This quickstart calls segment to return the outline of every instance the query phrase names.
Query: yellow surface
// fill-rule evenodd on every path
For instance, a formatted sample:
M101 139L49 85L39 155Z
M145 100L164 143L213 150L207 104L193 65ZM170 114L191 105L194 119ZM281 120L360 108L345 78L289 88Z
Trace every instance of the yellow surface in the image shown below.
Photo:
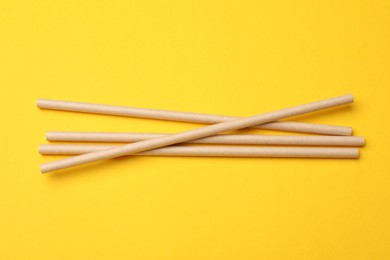
M386 0L340 1L82 1L16 1L0 0L0 79L1 99L0 238L0 259L316 259L390 259L390 184L389 157L390 37L390 2ZM38 110L35 104L37 97L242 116L246 116L353 92L357 102L351 106L298 118L302 121L354 126L355 135L364 135L368 140L359 160L162 158L135 157L112 160L53 174L40 175L39 164L61 158L53 156L40 156L37 151L38 144L45 143L45 130L176 132L200 126L192 124ZM245 131L257 134L263 131Z

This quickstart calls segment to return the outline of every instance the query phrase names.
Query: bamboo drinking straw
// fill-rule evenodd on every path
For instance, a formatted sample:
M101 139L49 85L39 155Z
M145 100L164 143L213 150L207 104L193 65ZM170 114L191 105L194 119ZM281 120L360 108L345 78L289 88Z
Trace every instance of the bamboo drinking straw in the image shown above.
M67 111L100 114L155 119L177 121L197 123L213 124L232 120L240 118L238 117L217 115L197 113L172 111L121 106L117 106L98 104L79 102L74 102L57 100L41 99L37 99L37 106L40 108ZM330 135L352 135L352 127L317 124L297 122L286 122L280 121L278 122L271 122L256 126L253 126L253 128L284 131L300 132Z
M230 144L253 145L284 145L313 146L364 146L364 138L359 136L297 136L275 135L253 135L247 134L243 135L223 134L199 139L187 142L187 143L204 144ZM127 143L140 141L170 135L165 133L125 133L103 132L61 132L49 131L45 134L48 141L77 142L118 142Z
M235 146L212 146L173 146L156 149L135 154L133 155L147 155L170 156L192 156L215 157L283 157L287 158L291 157L308 158L346 158L355 159L359 157L359 152L357 148L313 148L291 147L271 147ZM75 155L88 153L115 148L118 146L106 145L39 145L39 153L47 155Z
M47 163L41 165L41 172L44 173L67 168L100 160L113 158L125 155L132 154L183 142L210 136L224 132L253 126L285 118L299 115L345 104L353 102L353 96L349 94L350 95L346 95L297 106L254 116L220 123L191 130L170 135L128 144L106 150L98 151L80 155L65 159Z

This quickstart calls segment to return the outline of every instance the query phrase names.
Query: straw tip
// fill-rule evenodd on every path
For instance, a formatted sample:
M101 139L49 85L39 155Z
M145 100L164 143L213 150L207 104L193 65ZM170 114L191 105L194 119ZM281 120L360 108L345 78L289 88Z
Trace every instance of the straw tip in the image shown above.
M38 98L36 102L37 107L40 108L42 104L43 100L42 98Z
M361 146L365 146L366 142L365 138L363 137L361 137Z
M41 164L40 166L40 170L41 174L44 174L50 172L50 170L45 164Z
M39 144L38 148L38 152L41 154L46 154L44 153L45 147L45 145L41 144Z
M328 133L328 134L336 136L352 136L353 134L353 128L349 126L334 126L338 128L338 131L336 132Z
M356 148L355 151L356 155L355 153L355 158L358 159L360 155L360 152L358 148Z
M353 132L353 128L351 127L347 127L346 131L346 135L348 136L352 136Z

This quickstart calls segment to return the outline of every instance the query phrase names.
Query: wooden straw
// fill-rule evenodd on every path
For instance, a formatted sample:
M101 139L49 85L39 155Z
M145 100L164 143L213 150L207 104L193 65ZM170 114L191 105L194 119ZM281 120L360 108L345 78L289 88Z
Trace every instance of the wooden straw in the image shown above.
M98 104L79 102L74 102L57 100L41 99L37 99L37 105L39 108L57 110L78 112L100 114L133 117L166 120L188 122L196 123L213 124L237 119L240 117L207 114L186 112L140 108L123 106L117 106ZM271 130L285 131L332 135L338 135L347 136L352 134L352 127L317 124L297 122L288 122L278 121L276 122L271 122L251 127L256 128Z
M199 139L187 142L187 143L204 144L229 144L252 145L286 145L309 146L364 146L364 138L357 136L296 136L274 135L233 135L223 134ZM125 133L103 132L63 132L49 131L45 134L48 141L77 142L116 142L127 143L141 141L169 135L165 133Z
M125 155L137 153L174 144L185 142L218 134L223 132L235 130L281 119L316 111L353 102L353 97L351 94L337 97L315 102L275 111L250 117L224 122L174 134L128 144L110 149L88 153L57 161L46 163L41 165L41 172L44 173L67 168L100 160L113 158Z
M191 156L214 157L281 157L288 158L292 157L307 158L346 158L355 159L359 157L359 152L357 148L313 148L291 147L264 147L242 146L173 146L156 149L135 154L133 155L177 156ZM46 155L76 155L111 149L118 146L113 145L39 145L39 153Z

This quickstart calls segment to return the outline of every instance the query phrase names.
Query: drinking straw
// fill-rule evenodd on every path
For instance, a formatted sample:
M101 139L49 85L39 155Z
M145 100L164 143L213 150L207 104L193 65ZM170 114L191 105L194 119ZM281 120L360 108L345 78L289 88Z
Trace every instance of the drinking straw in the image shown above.
M177 121L197 123L212 124L238 119L239 117L197 113L152 109L123 106L118 106L80 102L75 102L58 100L42 99L37 99L37 106L42 109L46 109L88 113L120 116L155 119ZM315 134L334 135L338 135L347 136L352 134L352 127L319 124L296 122L276 121L278 122L270 122L251 127L256 128L272 130L311 133Z
M43 164L41 166L41 172L44 173L67 168L74 166L81 165L105 159L108 159L141 152L175 144L189 141L218 134L223 132L235 130L253 126L281 119L299 115L341 105L353 102L353 96L349 94L341 96L301 105L244 118L224 122L174 134L128 144L105 150L97 151Z
M275 145L320 146L364 146L364 138L359 136L299 136L277 135L265 135L243 134L224 134L199 139L187 142L188 143L201 144L230 144L253 145ZM140 141L170 135L166 133L124 133L112 132L72 132L48 131L45 138L49 141L74 142L112 142L127 143Z
M185 156L208 157L259 157L308 158L345 158L356 159L359 155L359 150L356 148L331 148L325 147L318 148L288 147L264 147L242 146L226 146L206 145L204 146L172 146L161 148L159 148L135 154L134 155L174 156ZM47 145L39 145L39 153L46 155L76 155L111 149L117 147L112 145L54 145L51 144Z

